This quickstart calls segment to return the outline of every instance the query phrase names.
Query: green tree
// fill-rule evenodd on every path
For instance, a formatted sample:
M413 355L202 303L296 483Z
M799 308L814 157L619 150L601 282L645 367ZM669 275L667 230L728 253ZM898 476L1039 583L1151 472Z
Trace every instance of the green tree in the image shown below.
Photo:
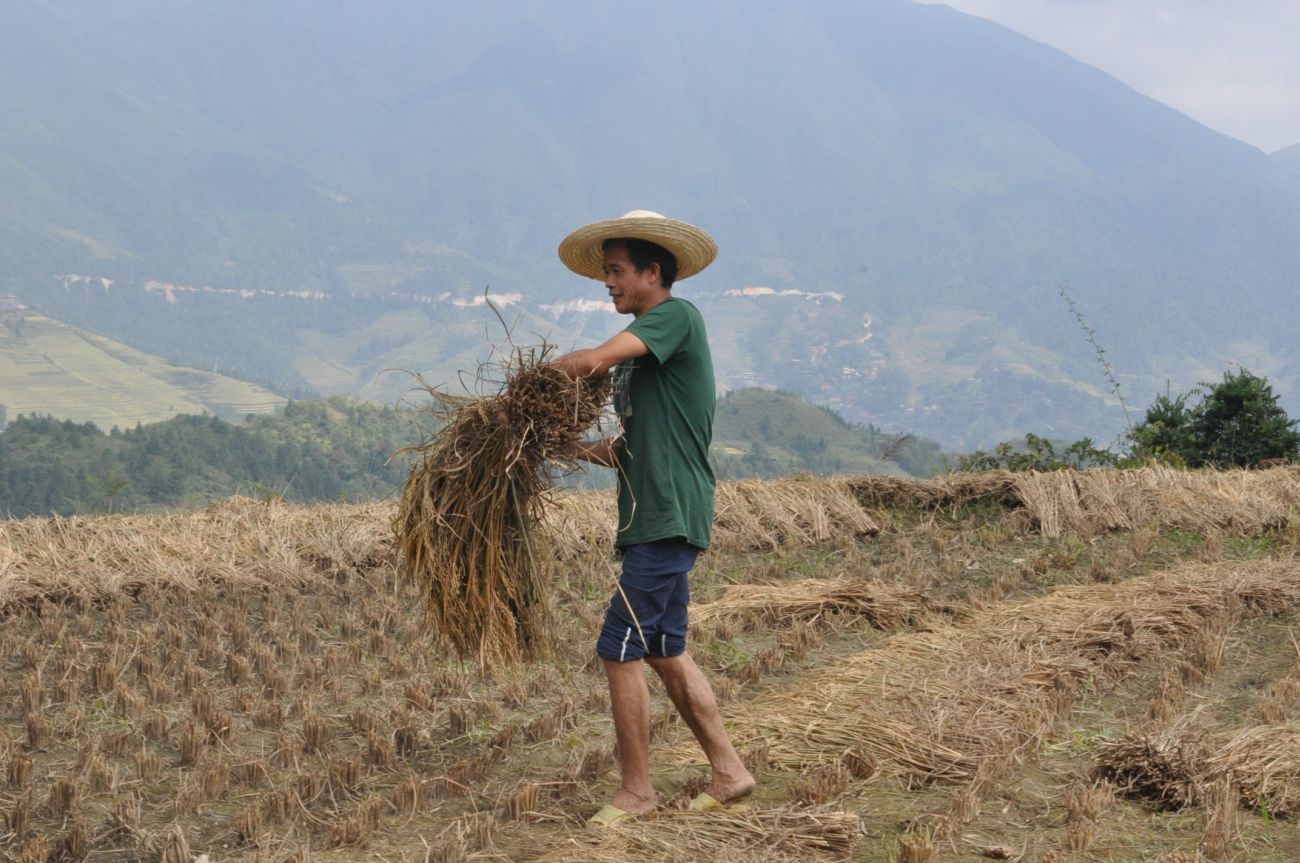
M1159 395L1147 410L1143 420L1128 435L1134 446L1134 454L1141 458L1151 458L1185 464L1194 450L1191 437L1192 411L1188 406L1188 400L1196 391L1172 397L1166 394Z
M1191 467L1251 467L1271 458L1300 459L1300 433L1295 429L1300 420L1290 420L1267 380L1243 368L1236 372L1226 372L1221 383L1202 383L1201 388L1174 398L1161 395L1148 410L1145 419L1131 434L1135 455L1167 459L1172 456ZM1201 401L1189 406L1191 398L1202 393Z
M97 494L106 504L108 513L113 513L114 502L131 486L130 480L116 467L103 470L99 475L91 478L90 482Z
M1267 380L1243 368L1236 373L1225 373L1222 383L1211 385L1203 401L1198 405L1190 425L1190 435L1198 451L1192 464L1249 467L1267 459L1300 457L1300 432L1295 431L1298 420L1290 420Z

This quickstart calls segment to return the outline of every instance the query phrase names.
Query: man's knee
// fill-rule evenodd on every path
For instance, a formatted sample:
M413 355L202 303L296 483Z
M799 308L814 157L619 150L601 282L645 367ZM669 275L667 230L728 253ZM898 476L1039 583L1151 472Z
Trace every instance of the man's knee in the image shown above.
M645 661L663 680L679 678L683 676L686 668L685 653L674 656L660 656L646 655Z

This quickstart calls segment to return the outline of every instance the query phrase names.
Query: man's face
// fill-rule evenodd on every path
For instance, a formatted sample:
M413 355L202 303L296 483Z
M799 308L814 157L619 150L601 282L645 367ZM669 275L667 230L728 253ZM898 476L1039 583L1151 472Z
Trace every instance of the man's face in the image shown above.
M662 297L663 290L659 283L659 266L653 263L639 273L629 258L625 247L615 245L604 253L605 284L617 313L638 316L653 307Z

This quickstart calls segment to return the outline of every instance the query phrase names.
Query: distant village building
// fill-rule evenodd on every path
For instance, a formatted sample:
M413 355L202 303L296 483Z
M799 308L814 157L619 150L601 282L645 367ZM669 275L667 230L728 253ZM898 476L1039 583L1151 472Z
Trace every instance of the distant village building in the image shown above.
M24 311L28 308L17 300L16 296L12 294L0 294L0 313Z

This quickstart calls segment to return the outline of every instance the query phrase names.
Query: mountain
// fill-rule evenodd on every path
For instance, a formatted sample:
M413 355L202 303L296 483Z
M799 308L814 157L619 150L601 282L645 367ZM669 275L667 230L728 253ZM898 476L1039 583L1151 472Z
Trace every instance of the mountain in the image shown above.
M92 422L104 429L156 422L181 414L210 414L231 419L272 412L286 401L265 388L211 371L175 365L113 341L35 314L23 312L0 313L0 405L9 421L20 415L47 415L78 422Z
M598 306L603 289L574 279L555 261L555 244L576 224L644 206L708 226L723 248L715 267L680 288L708 317L723 385L775 384L830 405L850 419L927 433L952 446L981 446L1026 432L1108 438L1124 425L1118 402L1061 290L1084 317L1133 405L1211 377L1234 362L1270 376L1285 394L1300 390L1297 348L1284 324L1300 316L1300 191L1284 162L1206 128L1054 49L948 8L898 0L605 4L593 0L460 4L395 0L382 6L159 0L32 0L9 14L0 43L0 178L8 193L0 204L1 286L46 313L154 352L271 381L281 389L394 397L399 384L372 381L385 363L438 373L474 368L500 328L479 295L520 295L511 309L525 329L568 346L610 334L621 322ZM69 274L114 279L113 290L86 289Z
M853 425L829 409L813 405L792 393L754 388L733 391L718 401L712 453L718 475L724 478L787 476L802 472L825 476L837 474L884 474L928 476L945 468L945 456L933 442L884 433L874 427Z
M1300 143L1278 150L1271 154L1273 161L1289 169L1300 171Z

